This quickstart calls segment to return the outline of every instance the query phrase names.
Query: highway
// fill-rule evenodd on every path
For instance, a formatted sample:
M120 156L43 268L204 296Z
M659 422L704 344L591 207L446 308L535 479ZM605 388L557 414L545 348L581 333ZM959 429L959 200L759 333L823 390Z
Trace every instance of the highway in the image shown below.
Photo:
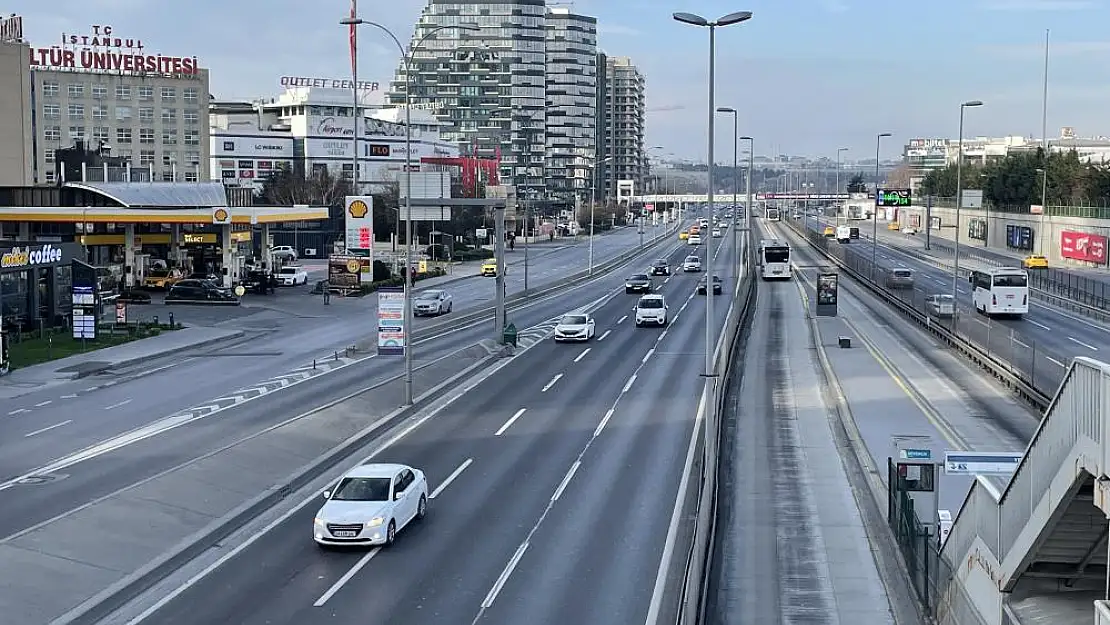
M217 385L221 377L242 378L233 374L239 366L252 372L244 386L254 385L289 372L243 362L243 357L210 357L187 360L175 375L177 367L99 391L99 402L78 413L63 403L51 407L54 414L38 422L37 428L68 419L69 424L28 436L32 414L0 420L0 488L6 501L0 512L0 537L8 536L151 476L378 382L401 374L401 360L374 356L360 360L321 363L321 368L336 364L335 369L289 384L268 394L235 396L214 413L202 410L218 392L228 393L229 384ZM539 331L551 331L552 317L585 304L622 285L625 275L639 265L635 264L625 270L510 310L510 319L523 329L539 325ZM442 335L417 338L416 367L428 363L492 335L492 318ZM57 477L46 483L21 483L18 478L44 473ZM683 247L676 240L640 261L645 266L664 251ZM269 334L270 345L276 348L289 339ZM206 370L202 382L194 386L188 374L197 375ZM493 280L487 277L481 284L492 290Z
M426 471L434 496L427 519L402 533L391 549L346 552L321 552L310 539L314 502L293 514L220 566L181 587L147 615L145 622L162 625L225 624L502 623L644 623L652 601L664 544L697 417L704 364L705 298L694 291L702 274L679 274L656 286L668 299L672 319L667 328L635 328L631 310L638 296L619 293L594 312L598 338L583 346L538 342L499 374L479 384L451 407L376 456L375 461L409 463ZM716 321L723 324L729 297L717 296ZM727 293L735 287L732 272L720 271ZM688 251L682 247L669 255L677 263ZM585 299L601 297L606 289L598 286Z
M1030 312L1021 319L990 318L974 313L969 285L964 278L957 283L960 309L959 330L981 346L989 346L991 353L1024 372L1042 392L1052 394L1061 380L1071 359L1077 356L1097 357L1110 336L1110 328L1031 298ZM888 233L881 227L877 257L880 268L903 266L915 271L915 289L894 292L906 301L923 310L925 296L933 294L952 294L952 274L921 257L922 250L910 250L918 242L908 235ZM864 271L868 270L872 252L869 229L861 226L861 236L868 237L847 245L841 245L832 240L828 243L830 250L840 249L857 259ZM816 219L811 218L806 221L812 232L821 227ZM940 323L951 323L941 319Z

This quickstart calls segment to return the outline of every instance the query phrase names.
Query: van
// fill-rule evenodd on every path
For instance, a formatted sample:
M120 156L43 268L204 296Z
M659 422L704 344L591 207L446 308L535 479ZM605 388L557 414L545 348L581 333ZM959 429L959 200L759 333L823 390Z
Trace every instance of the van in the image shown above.
M634 309L636 327L642 327L646 325L652 325L665 326L668 322L668 308L664 296L660 294L649 294L641 297Z
M902 267L892 269L887 272L886 281L887 288L896 289L912 289L914 286L914 274L912 270Z
M842 244L846 244L850 242L851 237L850 232L850 228L847 226L837 226L835 232L835 237L838 242Z

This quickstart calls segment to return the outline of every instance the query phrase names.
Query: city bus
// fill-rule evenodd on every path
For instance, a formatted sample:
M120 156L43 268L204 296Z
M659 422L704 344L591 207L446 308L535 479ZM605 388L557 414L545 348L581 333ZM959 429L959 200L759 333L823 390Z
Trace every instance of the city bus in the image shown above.
M765 280L774 279L791 279L792 275L790 263L790 247L788 243L774 239L766 239L761 241L759 249L758 260L761 278Z
M999 267L981 271L976 270L971 272L969 279L972 289L972 298L976 311L988 315L1009 315L1020 316L1029 312L1029 298L1028 275L1025 270L1018 268Z
M765 212L765 216L766 220L771 221L780 221L780 209L776 208L772 208L768 207Z

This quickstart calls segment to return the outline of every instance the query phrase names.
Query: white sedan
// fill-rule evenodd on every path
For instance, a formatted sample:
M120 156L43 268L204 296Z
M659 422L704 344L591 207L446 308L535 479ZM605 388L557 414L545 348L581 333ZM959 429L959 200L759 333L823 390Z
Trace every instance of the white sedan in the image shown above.
M293 286L307 284L308 280L308 274L301 266L284 266L279 270L278 277L279 283L283 286Z
M586 342L595 336L595 321L590 315L583 313L571 313L563 316L554 329L554 340L557 342L564 342L577 341Z
M365 464L352 470L342 477L333 490L324 492L325 503L314 517L313 538L320 547L359 545L392 545L396 538L396 533L413 521L423 519L427 513L428 489L426 477L420 470L402 464Z
M433 289L419 292L413 300L413 313L415 316L434 315L439 315L451 312L453 305L453 300L451 295L446 291L439 289Z

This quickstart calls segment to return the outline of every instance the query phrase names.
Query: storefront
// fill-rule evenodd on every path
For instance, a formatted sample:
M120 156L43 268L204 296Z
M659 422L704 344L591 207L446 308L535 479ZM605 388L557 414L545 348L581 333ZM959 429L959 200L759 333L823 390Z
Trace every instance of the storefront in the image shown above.
M81 245L74 243L39 243L27 244L4 242L0 244L0 320L4 329L11 331L26 331L43 326L63 325L72 308L72 285L71 262L75 259L84 259L84 251Z

